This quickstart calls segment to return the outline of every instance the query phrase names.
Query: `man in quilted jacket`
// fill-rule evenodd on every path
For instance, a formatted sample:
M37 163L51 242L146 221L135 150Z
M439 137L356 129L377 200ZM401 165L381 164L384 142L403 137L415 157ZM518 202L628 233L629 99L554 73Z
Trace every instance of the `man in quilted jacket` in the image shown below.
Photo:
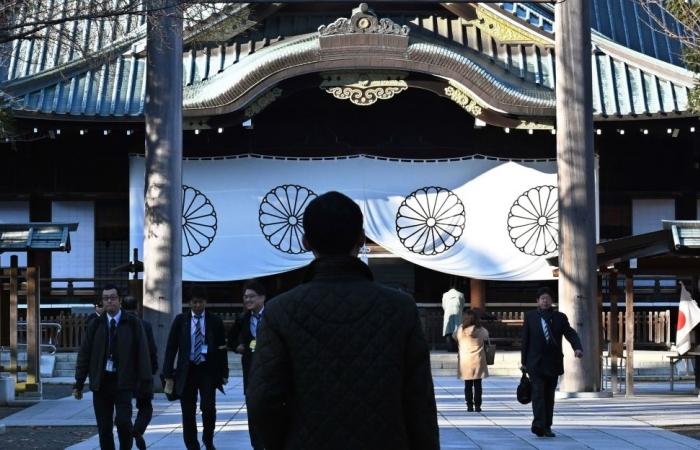
M255 358L251 370L248 391L249 414L258 420L266 450L316 449L331 450L439 449L439 437L428 347L422 331L415 302L410 296L373 282L371 270L356 256L364 240L362 211L350 198L337 192L328 192L310 202L304 213L304 246L316 256L309 266L303 284L269 301L259 327Z

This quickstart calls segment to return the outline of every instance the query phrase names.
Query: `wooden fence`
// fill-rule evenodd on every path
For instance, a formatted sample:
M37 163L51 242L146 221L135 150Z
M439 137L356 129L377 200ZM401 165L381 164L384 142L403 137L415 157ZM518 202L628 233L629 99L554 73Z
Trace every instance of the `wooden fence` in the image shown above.
M634 336L635 344L644 347L656 347L670 349L671 345L671 310L663 311L634 311L634 318L635 325L634 330ZM602 312L603 336L605 341L611 341L611 315L610 311ZM625 342L625 311L618 311L617 323L618 342Z
M55 316L42 316L42 323L60 324L60 333L57 333L57 327L42 327L42 344L54 344L59 351L77 351L85 335L88 315L74 315L63 313ZM671 311L635 311L635 345L644 348L671 348ZM518 348L520 344L520 335L525 312L516 311L489 311L482 324L488 329L492 340L496 341L501 348ZM442 308L419 308L419 314L425 335L433 349L441 349L445 347L445 339L442 335L443 313ZM610 341L610 311L602 313L603 340ZM238 313L234 312L216 312L223 320L227 330L233 325ZM625 336L624 310L618 314L617 324L619 341L624 342ZM26 342L26 331L20 327L18 331L18 343Z

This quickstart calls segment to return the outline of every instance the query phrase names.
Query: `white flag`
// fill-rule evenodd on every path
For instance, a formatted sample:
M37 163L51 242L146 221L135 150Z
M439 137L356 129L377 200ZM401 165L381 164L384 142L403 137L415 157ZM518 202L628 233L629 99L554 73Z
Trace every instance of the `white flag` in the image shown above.
M681 293L677 323L677 329L676 344L679 355L684 354L690 350L691 344L691 332L700 321L700 308L681 282Z

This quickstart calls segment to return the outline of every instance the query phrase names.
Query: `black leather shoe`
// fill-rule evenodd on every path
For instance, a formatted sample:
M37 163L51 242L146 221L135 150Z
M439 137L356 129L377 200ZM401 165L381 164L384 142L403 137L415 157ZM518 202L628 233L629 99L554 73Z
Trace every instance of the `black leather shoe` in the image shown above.
M136 432L133 433L134 442L136 446L139 450L146 450L147 446L145 441L143 437L140 433Z
M553 430L549 429L546 429L544 432L544 436L547 437L556 437L556 434L551 431Z
M475 406L475 411L478 412L482 412L482 410L480 406Z
M474 410L474 408L472 404L467 404L467 411L469 412L473 412Z
M535 434L536 436L541 437L545 436L545 431L538 427L532 426L531 428L531 432Z

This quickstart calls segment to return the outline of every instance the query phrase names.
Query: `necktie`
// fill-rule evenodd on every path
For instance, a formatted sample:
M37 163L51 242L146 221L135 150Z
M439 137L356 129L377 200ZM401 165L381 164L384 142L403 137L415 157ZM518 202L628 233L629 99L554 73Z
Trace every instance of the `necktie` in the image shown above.
M202 355L201 352L204 341L204 337L201 331L201 315L196 315L195 317L196 321L195 326L195 336L194 340L195 344L194 350L193 361L195 365L200 364L202 359Z
M116 340L116 321L113 317L110 321L109 342L109 358L114 361L114 352Z
M257 336L257 328L258 328L261 317L261 315L259 314L253 314L254 320L255 318L252 334L255 339Z
M553 341L550 334L549 327L545 319L541 318L543 330L546 342L549 344Z

